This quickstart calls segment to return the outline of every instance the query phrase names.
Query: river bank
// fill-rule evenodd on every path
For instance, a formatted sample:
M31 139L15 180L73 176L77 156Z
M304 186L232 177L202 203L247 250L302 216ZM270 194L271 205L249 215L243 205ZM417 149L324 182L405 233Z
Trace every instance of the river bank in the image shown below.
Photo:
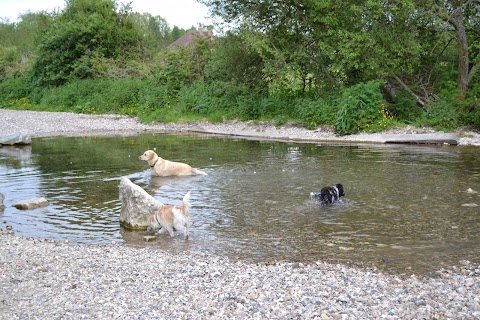
M77 245L15 236L13 231L3 229L0 233L0 319L263 319L480 319L480 266L463 261L461 267L440 270L423 277L384 274L374 269L358 268L320 262L309 264L277 262L258 264L230 261L226 258L197 252L174 254L151 247L137 248L117 244L103 245ZM365 142L346 137L336 137L328 127L311 130L295 127L276 128L272 124L232 122L217 124L142 124L131 118L113 115L97 116L61 113L0 110L0 136L22 131L34 137L97 135L127 135L144 132L186 132L237 135L247 137L283 140ZM459 145L480 145L479 134L459 132ZM429 129L402 128L387 134L437 134ZM366 142L383 143L379 138L371 138Z
M478 319L480 315L480 267L467 263L461 268L442 270L424 278L398 276L319 262L307 265L296 263L249 264L240 262L231 262L226 258L198 253L172 254L151 248L134 248L123 245L80 246L43 240L17 237L7 232L0 232L0 319L380 319Z
M407 143L411 142L428 143L450 143L454 140L452 144L480 146L480 133L460 129L453 133L436 132L430 128L401 127L392 129L381 133L364 133L338 137L330 126L320 127L315 130L309 130L302 127L287 125L278 128L273 123L257 122L226 121L219 123L196 122L192 123L161 123L145 124L140 122L135 118L116 115L92 115L57 112L47 112L23 111L0 109L0 137L20 132L36 137L103 135L131 135L144 132L187 133L195 133L225 135L259 139L288 140L307 142L374 143Z

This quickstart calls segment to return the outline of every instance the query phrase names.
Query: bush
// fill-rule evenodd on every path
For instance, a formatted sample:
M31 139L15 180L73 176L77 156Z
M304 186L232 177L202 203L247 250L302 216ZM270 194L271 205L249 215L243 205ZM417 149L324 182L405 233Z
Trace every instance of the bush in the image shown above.
M454 81L445 81L441 83L441 90L436 100L426 105L424 113L417 119L416 124L418 126L430 126L437 130L441 130L450 131L459 126L459 111L463 106L465 102L460 99L460 95L458 92L456 84Z
M459 122L458 113L456 109L452 103L447 99L441 98L434 102L429 104L426 108L426 112L417 120L416 124L420 126L430 126L437 130L441 130L450 131L454 129L458 126Z
M477 100L472 100L470 104L466 106L459 116L459 119L462 125L464 125L472 127L476 130L480 130L480 105Z
M422 114L423 110L417 106L417 102L410 93L405 90L400 90L395 98L395 102L389 106L389 110L399 121L403 121L409 123L414 122Z
M371 132L378 131L382 128L386 127L387 121L393 119L386 109L383 103L383 97L380 88L383 82L377 81L371 81L366 83L362 83L343 90L340 97L336 102L340 108L336 116L335 123L335 132L342 135L353 134L363 131L367 131Z
M295 99L294 104L294 110L293 117L297 118L303 123L305 127L309 129L313 129L320 125L332 124L335 120L337 110L334 104L326 102L325 100L318 98L313 98L306 97Z
M39 102L43 109L50 110L58 110L73 111L89 113L94 113L95 111L92 101L96 95L102 93L107 86L107 82L100 80L78 80L62 86L43 90L43 94ZM83 110L82 107L88 105L93 106Z
M0 101L6 102L19 99L28 97L28 96L33 89L33 85L28 77L19 77L17 78L9 78L0 82Z
M189 112L193 112L206 115L210 113L211 100L208 88L203 81L197 81L191 85L187 86L183 86L180 90L178 97L179 109L185 113Z

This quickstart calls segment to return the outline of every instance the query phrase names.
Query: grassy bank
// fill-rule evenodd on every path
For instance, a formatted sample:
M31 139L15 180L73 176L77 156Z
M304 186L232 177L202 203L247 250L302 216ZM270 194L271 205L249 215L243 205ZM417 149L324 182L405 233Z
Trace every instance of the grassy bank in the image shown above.
M398 95L398 99L392 103L386 102L381 92L382 82L375 81L350 87L330 95L326 99L311 95L297 95L286 92L279 92L267 94L256 93L243 86L225 82L214 82L198 81L175 90L152 79L124 79L112 80L100 79L78 80L59 87L40 89L30 85L28 78L11 78L0 83L0 107L9 109L47 111L60 111L93 114L118 114L136 116L144 122L188 122L204 120L214 122L230 119L272 121L279 126L288 122L304 126L311 129L321 125L334 125L338 134L353 134L359 132L378 132L394 126L410 125L419 126L431 126L438 130L450 131L460 126L480 127L480 112L469 110L467 100L460 103L453 98L440 98L423 109L418 107L409 94Z

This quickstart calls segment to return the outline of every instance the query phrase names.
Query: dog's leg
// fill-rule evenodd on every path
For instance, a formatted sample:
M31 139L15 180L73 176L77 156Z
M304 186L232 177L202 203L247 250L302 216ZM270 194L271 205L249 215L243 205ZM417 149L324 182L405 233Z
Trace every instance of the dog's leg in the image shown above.
M168 232L171 237L174 237L173 226L169 225L170 226L166 226L166 228Z
M160 231L159 229L157 233L160 234L164 234L166 230L163 226L160 228Z

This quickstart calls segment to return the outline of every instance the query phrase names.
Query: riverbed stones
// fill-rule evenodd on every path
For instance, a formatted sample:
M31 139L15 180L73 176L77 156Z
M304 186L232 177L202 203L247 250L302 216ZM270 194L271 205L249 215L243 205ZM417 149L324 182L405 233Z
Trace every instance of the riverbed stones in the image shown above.
M28 210L48 206L48 201L43 197L39 197L41 198L36 198L28 199L17 202L13 204L14 207L21 210Z
M149 217L163 205L163 204L152 197L142 188L134 183L126 177L122 177L119 187L119 198L121 202L120 223L124 228L135 230L146 230L150 225Z
M461 205L463 206L461 207L467 207L471 208L478 207L479 205L475 203L466 203Z
M153 236L151 235L149 236L144 236L143 238L145 242L151 242L156 240L157 238L157 236Z
M19 237L0 230L0 319L480 319L480 276L478 264L468 263L454 269L441 270L427 277L388 275L374 270L353 268L344 265L319 262L310 264L279 262L271 264L251 264L201 252L175 253L160 250L154 246L141 247L113 244L88 246Z
M20 132L17 132L6 136L0 137L0 145L17 145L15 144L24 145L31 144L31 135Z

